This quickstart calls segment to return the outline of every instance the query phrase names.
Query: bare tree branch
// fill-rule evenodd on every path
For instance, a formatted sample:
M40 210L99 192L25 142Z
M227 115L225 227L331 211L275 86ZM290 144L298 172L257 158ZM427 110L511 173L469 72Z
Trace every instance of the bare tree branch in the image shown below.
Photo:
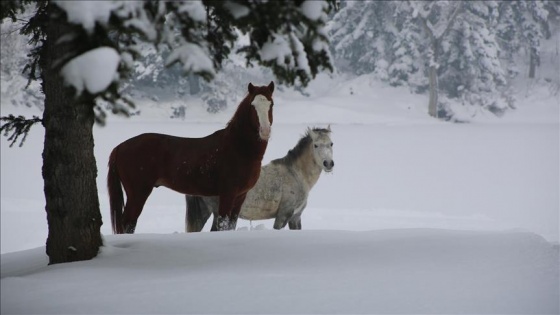
M463 2L461 1L455 3L457 3L457 8L456 6L455 10L451 16L447 21L447 25L445 29L442 33L439 38L443 38L449 31L451 27L451 26L457 17L461 12L463 7Z

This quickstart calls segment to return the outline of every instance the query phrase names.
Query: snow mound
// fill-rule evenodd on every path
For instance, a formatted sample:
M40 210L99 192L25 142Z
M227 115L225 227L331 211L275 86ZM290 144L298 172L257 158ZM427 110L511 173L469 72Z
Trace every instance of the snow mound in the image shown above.
M91 314L124 313L353 313L508 313L559 313L558 247L531 233L511 232L472 232L430 229L403 229L365 232L335 231L260 231L251 233L233 232L182 234L149 234L106 236L106 244L99 257L90 261L46 266L45 247L2 255L1 313L54 314L83 312Z

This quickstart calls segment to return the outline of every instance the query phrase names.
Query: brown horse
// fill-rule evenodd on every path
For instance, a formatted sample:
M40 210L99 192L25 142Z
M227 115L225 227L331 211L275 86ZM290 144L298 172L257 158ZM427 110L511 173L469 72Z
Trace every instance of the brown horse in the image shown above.
M248 94L240 103L234 115L225 128L203 138L185 138L153 133L143 134L127 140L115 147L111 153L108 164L109 168L107 181L110 201L112 228L115 234L134 233L135 227L144 205L154 187L164 186L183 194L206 196L219 196L219 205L218 230L230 230L235 229L239 212L247 193L255 184L260 174L261 162L267 146L273 119L273 100L274 82L266 86L259 86L248 85ZM122 187L124 187L127 197L123 212L124 201Z

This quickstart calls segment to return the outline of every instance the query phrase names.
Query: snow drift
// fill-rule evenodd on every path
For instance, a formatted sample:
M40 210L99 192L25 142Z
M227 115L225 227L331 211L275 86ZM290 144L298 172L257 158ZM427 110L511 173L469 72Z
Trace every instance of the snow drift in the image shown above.
M2 255L1 310L3 314L11 313L72 314L82 313L95 314L123 313L140 314L153 313L181 314L194 313L423 313L502 313L558 313L559 277L558 246L554 246L535 234L518 232L476 232L429 229L407 229L363 232L339 231L267 231L156 235L152 234L108 236L99 258L84 262L46 266L47 259L42 248Z

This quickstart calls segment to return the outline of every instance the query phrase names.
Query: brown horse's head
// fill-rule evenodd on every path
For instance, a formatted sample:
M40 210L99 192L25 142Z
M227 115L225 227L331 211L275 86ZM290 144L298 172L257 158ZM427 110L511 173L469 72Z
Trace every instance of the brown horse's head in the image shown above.
M255 86L250 82L248 86L248 93L249 91L248 100L254 109L251 114L250 123L259 130L259 136L261 140L266 141L269 139L271 131L271 127L273 120L273 107L274 103L272 97L274 89L274 83L272 82L267 86Z

